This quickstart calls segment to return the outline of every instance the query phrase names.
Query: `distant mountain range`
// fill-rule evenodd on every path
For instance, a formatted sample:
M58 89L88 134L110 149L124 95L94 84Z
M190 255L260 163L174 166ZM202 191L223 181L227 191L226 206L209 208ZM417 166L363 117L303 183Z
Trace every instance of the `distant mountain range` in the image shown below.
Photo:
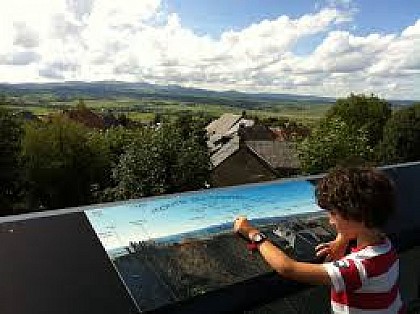
M134 83L105 81L106 82L78 82L50 83L38 84L34 83L16 84L0 84L0 92L8 95L19 96L30 94L34 95L50 94L55 96L62 100L68 100L76 98L99 98L116 99L120 97L126 97L135 99L168 101L169 100L193 103L207 103L225 105L232 105L242 107L247 107L258 104L264 107L264 104L282 103L287 102L293 103L298 102L313 103L333 103L336 99L327 97L307 96L287 94L245 93L234 91L226 91L220 92L195 88L187 88L175 85L169 85L165 86L146 83Z
M264 108L264 104L271 105L275 103L327 104L336 102L336 98L304 95L265 93L247 93L235 91L221 91L221 92L195 88L188 88L175 85L159 85L147 83L134 83L114 81L88 82L69 81L62 83L42 83L0 84L0 94L4 94L12 96L51 94L61 100L68 100L78 98L99 98L116 99L120 97L126 97L135 99L168 100L196 103L206 103L246 107L258 105ZM414 102L409 100L387 100L396 105L401 105L410 104Z

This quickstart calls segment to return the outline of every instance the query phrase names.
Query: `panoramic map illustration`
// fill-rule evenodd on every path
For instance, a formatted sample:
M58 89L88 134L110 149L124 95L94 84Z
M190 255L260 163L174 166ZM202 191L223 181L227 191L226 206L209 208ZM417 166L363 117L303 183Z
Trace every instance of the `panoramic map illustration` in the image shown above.
M203 293L268 272L268 268L261 258L249 259L249 253L244 247L241 239L232 233L232 222L237 215L245 215L263 230L274 236L281 234L277 225L284 221L286 217L320 212L320 208L315 203L313 182L305 181L276 181L268 183L209 190L144 199L116 205L86 210L86 214L105 249L136 300L140 309L149 310Z

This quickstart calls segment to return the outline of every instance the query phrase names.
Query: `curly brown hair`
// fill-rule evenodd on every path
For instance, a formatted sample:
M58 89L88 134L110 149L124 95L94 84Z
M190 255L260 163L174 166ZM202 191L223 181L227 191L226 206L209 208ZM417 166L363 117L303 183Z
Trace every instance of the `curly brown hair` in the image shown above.
M348 168L338 167L331 170L328 174L318 181L316 188L316 196L318 204L320 207L329 211L333 210L337 212L344 218L362 222L369 228L380 228L384 226L390 217L396 211L395 191L393 182L384 173L372 168L362 167L350 167Z

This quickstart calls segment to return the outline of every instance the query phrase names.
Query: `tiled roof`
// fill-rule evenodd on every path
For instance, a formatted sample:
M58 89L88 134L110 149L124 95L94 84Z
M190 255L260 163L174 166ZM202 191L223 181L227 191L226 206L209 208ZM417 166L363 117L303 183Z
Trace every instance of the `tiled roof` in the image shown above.
M254 122L255 121L242 118L238 120L225 134L229 135L238 133L238 132L242 127L247 128L252 127L254 124Z
M280 168L290 168L294 169L299 168L299 162L294 144L290 142L266 141L246 141L245 144L255 155L266 163L273 169ZM240 147L240 137L236 134L225 144L220 146L220 147L211 157L212 166L216 167L238 150Z
M271 141L276 139L276 134L268 127L264 125L260 124L253 124L255 125L243 127L239 131L239 133L242 139L246 141L260 141L264 140L267 141Z
M219 118L211 122L206 128L207 131L209 135L216 134L220 134L224 135L225 134L241 119L241 115L236 115L228 113L225 113Z
M260 158L264 160L273 168L299 168L299 161L295 145L293 142L266 141L247 141L246 143L248 147L256 153Z
M227 113L221 116L220 118L213 121L206 127L206 130L209 138L207 143L209 148L210 152L213 153L218 150L231 138L237 135L239 130L241 126L250 127L254 125L254 121L245 119L241 116Z
M212 155L211 156L211 162L214 167L216 167L220 164L226 159L238 150L239 150L240 146L240 140L239 136L235 135L225 144L221 146L219 150L218 150Z

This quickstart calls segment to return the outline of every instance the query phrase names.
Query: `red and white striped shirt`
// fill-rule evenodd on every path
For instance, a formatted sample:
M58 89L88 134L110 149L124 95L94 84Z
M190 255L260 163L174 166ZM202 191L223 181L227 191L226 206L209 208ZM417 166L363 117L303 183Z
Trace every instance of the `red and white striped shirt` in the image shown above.
M324 264L332 282L331 297L332 313L383 314L389 314L404 313L405 309L400 297L398 281L399 275L399 262L397 254L389 240L387 239L377 245L353 249L350 254L339 260Z

